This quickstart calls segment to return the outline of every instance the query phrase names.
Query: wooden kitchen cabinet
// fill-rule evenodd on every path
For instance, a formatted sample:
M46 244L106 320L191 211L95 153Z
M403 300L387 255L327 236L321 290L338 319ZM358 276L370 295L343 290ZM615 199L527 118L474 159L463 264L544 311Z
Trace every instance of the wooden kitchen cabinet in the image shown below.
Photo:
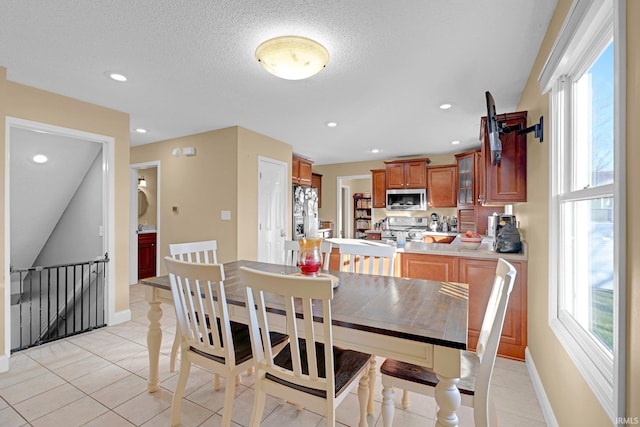
M403 253L401 256L401 273L402 277L428 280L445 281L457 281L457 258L448 256L423 254Z
M469 284L469 297L468 348L472 350L476 348L478 338L483 318L493 284L498 260L470 258L460 258L459 261L457 281ZM498 351L499 355L513 359L524 360L525 350L527 343L527 288L526 284L527 272L527 263L523 261L509 261L518 270L508 305Z
M459 233L463 233L470 230L470 231L477 232L477 228L475 214L475 209L473 207L466 209L458 209L458 226L457 230Z
M497 203L508 204L527 201L526 187L527 165L527 139L526 135L519 135L517 130L509 133L500 135L502 150L501 162L494 166L491 159L486 117L482 117L480 134L481 144L482 170L479 175L481 183L479 199L482 204L489 203ZM526 129L527 111L498 114L498 120L510 128Z
M317 189L318 203L318 208L321 208L322 200L322 174L312 173L311 183L311 187Z
M474 207L478 202L480 180L478 176L479 168L478 168L481 155L480 149L455 154L457 165L457 208Z
M431 166L427 168L427 188L428 204L429 208L442 207L457 207L457 164L452 165L445 165Z
M479 333L493 283L498 260L494 258L466 258L462 256L435 255L423 253L400 253L398 257L400 261L400 273L402 277L430 280L459 282L469 284L469 322L468 349L476 349ZM501 356L524 361L524 354L527 343L527 261L508 260L517 270L516 278L508 306L498 352Z
M304 186L311 186L312 182L312 162L308 160L298 156L293 155L292 160L292 182L297 185Z
M504 213L504 207L499 205L491 206L481 206L479 205L474 207L458 209L458 231L462 233L468 230L476 232L482 235L488 235L488 216L492 215L494 212L500 214Z
M371 170L372 178L372 208L386 208L386 169L377 169L375 170Z
M415 159L389 161L385 162L386 166L386 189L423 189L427 187L427 165L431 160L427 158L417 158Z
M138 235L138 280L156 275L156 233L143 233Z

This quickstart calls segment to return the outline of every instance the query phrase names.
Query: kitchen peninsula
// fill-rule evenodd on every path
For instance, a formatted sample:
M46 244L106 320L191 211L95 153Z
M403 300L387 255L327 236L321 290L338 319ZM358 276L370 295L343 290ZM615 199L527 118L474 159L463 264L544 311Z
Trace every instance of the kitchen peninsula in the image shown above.
M450 243L433 243L407 242L405 248L399 248L395 264L395 275L401 277L432 280L447 282L460 282L469 284L469 326L468 345L469 349L475 349L482 321L493 282L498 258L503 258L513 264L517 271L514 287L507 310L498 354L504 357L520 360L524 360L525 349L527 344L527 274L528 246L524 241L522 253L497 253L492 250L491 239L485 239L477 251L462 247L459 235ZM326 239L333 244L330 262L330 270L340 270L340 262L339 248L340 244L380 245L385 242L356 239L337 239Z

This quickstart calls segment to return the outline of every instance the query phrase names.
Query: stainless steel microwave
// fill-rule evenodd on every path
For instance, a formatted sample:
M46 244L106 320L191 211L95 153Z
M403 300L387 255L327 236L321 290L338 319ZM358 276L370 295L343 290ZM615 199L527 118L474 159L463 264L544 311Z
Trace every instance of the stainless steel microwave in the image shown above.
M427 196L426 189L402 189L398 190L386 190L386 210L410 210L427 211Z

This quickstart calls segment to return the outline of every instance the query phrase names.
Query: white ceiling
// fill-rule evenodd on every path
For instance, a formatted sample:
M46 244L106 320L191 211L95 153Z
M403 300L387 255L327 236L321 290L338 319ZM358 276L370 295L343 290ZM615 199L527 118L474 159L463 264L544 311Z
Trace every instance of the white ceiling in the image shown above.
M0 66L6 67L9 80L130 113L133 146L235 125L242 126L293 145L293 151L320 164L388 158L407 155L449 153L478 145L479 118L486 113L484 91L492 91L499 113L514 110L558 0L352 0L292 1L280 0L111 0L102 2L74 0L2 0L0 11ZM306 81L285 81L266 73L254 58L255 47L268 38L288 34L303 35L319 41L331 52L327 68ZM116 83L104 76L107 71L119 71L130 79L125 83ZM132 131L140 126L150 131L143 136ZM454 107L443 112L437 106L446 102ZM338 127L327 128L327 121L337 121ZM378 155L367 152L374 147L382 150ZM451 140L461 140L461 144L452 147Z

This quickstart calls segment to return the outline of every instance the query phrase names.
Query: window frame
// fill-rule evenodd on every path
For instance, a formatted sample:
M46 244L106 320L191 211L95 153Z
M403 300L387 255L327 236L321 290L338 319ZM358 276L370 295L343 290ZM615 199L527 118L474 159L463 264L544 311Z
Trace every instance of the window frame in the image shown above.
M549 217L559 219L563 201L594 199L599 197L612 196L614 200L614 246L613 351L611 352L582 328L573 316L562 309L562 294L566 289L559 280L560 246L562 240L557 238L562 231L559 221L550 221L549 234L549 325L565 349L613 422L625 416L626 290L626 201L625 197L626 91L626 3L612 0L575 0L571 8L539 78L542 93L549 93L549 111L551 119L549 185ZM572 92L573 82L588 69L612 38L614 42L614 183L577 190L570 189L571 157L563 146L571 141L573 124L571 107L574 97Z

